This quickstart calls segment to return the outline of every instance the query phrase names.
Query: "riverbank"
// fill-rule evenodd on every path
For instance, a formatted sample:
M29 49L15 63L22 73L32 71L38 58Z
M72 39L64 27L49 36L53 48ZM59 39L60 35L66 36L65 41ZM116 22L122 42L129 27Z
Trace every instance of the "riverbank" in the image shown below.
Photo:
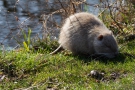
M23 48L18 50L8 52L4 51L0 51L0 89L5 90L25 90L23 89L32 90L51 90L49 89L56 90L60 90L58 89L65 90L96 90L126 90L135 89L135 85L134 87L135 81L135 72L134 74L135 69L134 67L135 63L135 59L132 57L125 55L124 52L127 52L131 54L135 52L135 45L134 47L135 40L131 41L126 44L121 52L116 58L112 59L102 58L98 57L94 58L89 57L77 56L73 56L70 52L66 51L63 51L58 53L54 55L50 55L48 54L52 51L46 49L43 53L41 50L36 51L30 50L32 51L27 51ZM93 77L90 72L93 70L95 70L102 76L95 76Z

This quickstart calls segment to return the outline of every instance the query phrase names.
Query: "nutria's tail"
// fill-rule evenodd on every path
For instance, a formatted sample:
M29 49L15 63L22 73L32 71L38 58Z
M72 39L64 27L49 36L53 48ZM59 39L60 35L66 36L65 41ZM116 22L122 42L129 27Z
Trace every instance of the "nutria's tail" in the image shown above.
M62 45L59 45L59 47L57 49L50 53L50 55L56 54L58 52L62 50L63 50Z

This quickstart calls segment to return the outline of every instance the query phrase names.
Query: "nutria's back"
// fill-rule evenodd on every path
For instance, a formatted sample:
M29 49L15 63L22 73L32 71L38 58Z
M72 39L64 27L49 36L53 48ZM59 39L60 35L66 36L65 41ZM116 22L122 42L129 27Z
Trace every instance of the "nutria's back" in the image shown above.
M61 46L65 49L71 50L70 51L74 54L90 54L88 55L95 54L103 54L109 57L113 57L117 52L118 54L118 48L116 40L115 40L113 35L111 31L107 29L105 25L95 16L86 12L81 12L83 13L79 13L72 15L68 18L66 20L61 30L59 38L59 42Z

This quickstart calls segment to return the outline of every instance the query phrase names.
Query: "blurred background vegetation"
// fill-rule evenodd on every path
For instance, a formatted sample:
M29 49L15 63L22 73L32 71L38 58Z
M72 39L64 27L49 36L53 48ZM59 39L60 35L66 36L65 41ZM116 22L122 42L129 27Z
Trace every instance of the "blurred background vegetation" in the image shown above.
M1 7L0 8L0 21L1 19L0 25L1 29L0 30L0 43L1 43L0 47L2 50L4 45L5 49L9 50L17 48L21 46L27 46L37 48L39 48L39 46L44 46L42 42L45 42L46 38L57 41L60 29L65 19L66 18L70 15L75 13L85 11L83 12L88 12L92 13L102 19L102 20L106 25L109 29L113 31L119 43L122 43L126 41L133 40L135 37L134 33L135 29L135 1L133 0L1 0L0 3ZM29 43L25 43L26 41L26 37L28 34L27 38L31 38L31 42L29 41L30 45L26 45ZM29 33L29 29L31 29L31 33Z

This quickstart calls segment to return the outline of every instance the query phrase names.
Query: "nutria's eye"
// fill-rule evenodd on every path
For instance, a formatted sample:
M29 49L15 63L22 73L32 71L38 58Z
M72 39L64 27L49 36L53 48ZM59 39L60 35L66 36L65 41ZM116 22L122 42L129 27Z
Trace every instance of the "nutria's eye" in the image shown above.
M99 39L100 41L103 39L103 35L99 35L98 37L98 41Z

